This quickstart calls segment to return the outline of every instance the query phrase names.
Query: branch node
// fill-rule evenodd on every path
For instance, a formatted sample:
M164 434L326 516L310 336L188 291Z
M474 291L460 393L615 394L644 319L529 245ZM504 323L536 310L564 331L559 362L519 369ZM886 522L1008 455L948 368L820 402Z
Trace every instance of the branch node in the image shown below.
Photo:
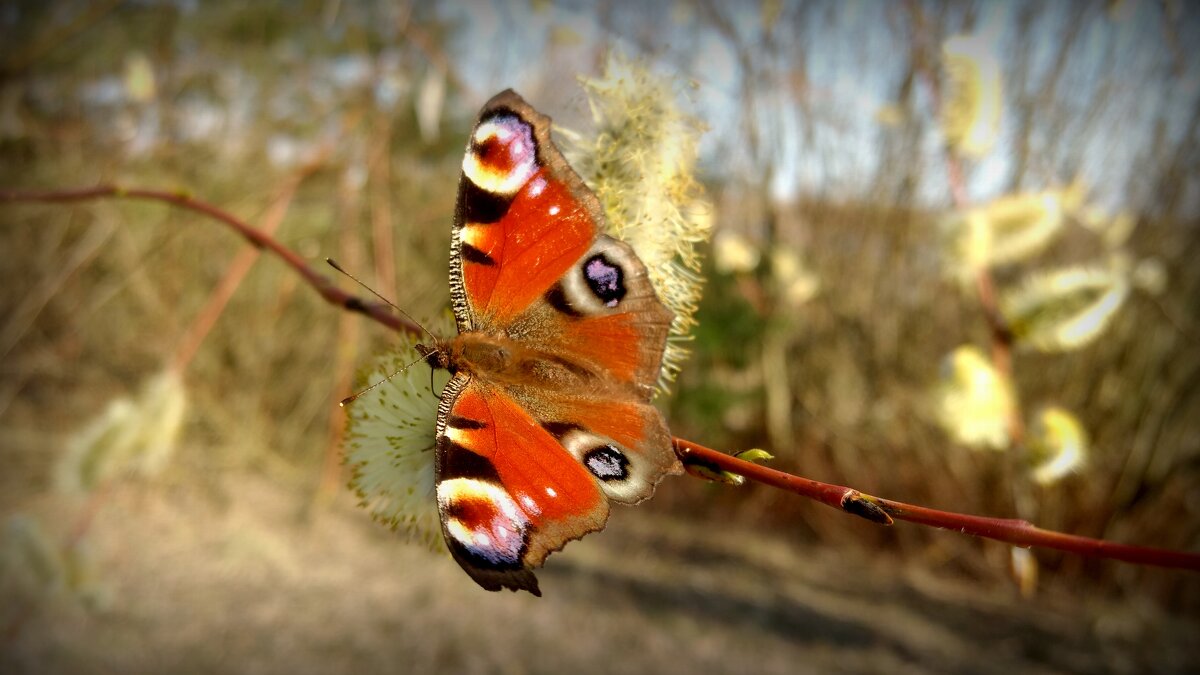
M889 526L895 524L892 518L888 513L886 507L878 498L851 489L842 497L841 504L842 510L880 525Z

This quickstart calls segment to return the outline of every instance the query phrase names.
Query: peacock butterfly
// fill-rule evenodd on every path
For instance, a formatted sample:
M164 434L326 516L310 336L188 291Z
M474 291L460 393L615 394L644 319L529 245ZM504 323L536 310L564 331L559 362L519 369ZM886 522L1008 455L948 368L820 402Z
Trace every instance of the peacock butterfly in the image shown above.
M450 288L458 335L423 349L429 363L452 374L441 395L436 432L435 489L444 540L456 561L482 588L540 591L532 570L565 544L606 526L610 501L631 505L650 497L663 476L681 472L665 421L651 403L673 314L657 297L644 265L630 246L603 233L606 221L599 202L551 141L549 120L509 89L492 98L482 109L464 155L451 243Z

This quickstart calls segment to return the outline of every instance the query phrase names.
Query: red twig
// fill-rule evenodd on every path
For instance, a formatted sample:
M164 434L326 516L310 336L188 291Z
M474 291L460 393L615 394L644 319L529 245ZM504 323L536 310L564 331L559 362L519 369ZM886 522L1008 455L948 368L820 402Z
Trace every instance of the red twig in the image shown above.
M172 361L173 367L179 372L183 372L223 312L226 306L258 258L262 249L256 248L242 249L229 265L224 275L212 292L204 307L196 316L180 341ZM302 181L320 166L325 152L320 157L307 165L287 180L279 190L265 213L260 231L265 236L272 237L281 224Z
M422 329L410 320L396 314L385 304L361 299L338 288L329 279L315 271L302 257L267 235L218 207L195 199L185 192L134 188L128 189L112 185L102 185L84 189L36 192L0 191L0 202L27 202L66 203L103 198L125 198L161 201L207 215L231 227L256 247L270 251L298 273L328 302L348 310L361 313L394 330L421 335Z
M760 483L806 497L880 524L890 525L896 519L947 529L1022 546L1038 546L1084 555L1120 560L1133 563L1200 571L1200 554L1115 543L1041 529L1023 520L981 517L931 509L877 497L846 487L829 484L797 476L739 459L677 437L673 446L684 463L705 465L740 475ZM300 256L268 236L222 210L183 193L141 189L122 189L112 186L100 186L88 189L38 192L0 191L0 202L38 202L61 203L101 198L122 197L164 201L206 214L234 228L254 245L274 253L294 269L330 303L358 312L394 330L420 334L420 329L410 321L391 313L385 305L365 302L335 287L324 277L313 270Z
M938 510L872 496L851 488L807 479L733 457L676 437L674 444L677 452L683 461L713 466L764 484L815 500L832 507L889 526L893 518L1022 546L1049 548L1081 555L1105 558L1145 565L1200 571L1200 554L1117 543L1042 529L1024 520L976 516Z

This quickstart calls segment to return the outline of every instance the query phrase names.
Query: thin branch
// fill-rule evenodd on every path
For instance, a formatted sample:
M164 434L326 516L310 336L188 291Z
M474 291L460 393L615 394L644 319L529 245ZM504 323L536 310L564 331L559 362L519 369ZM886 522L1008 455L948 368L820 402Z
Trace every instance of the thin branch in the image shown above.
M873 496L845 486L834 485L800 477L737 458L676 437L673 441L677 453L685 463L698 463L740 475L752 480L805 497L883 525L891 525L894 519L950 530L1020 546L1048 548L1081 555L1118 560L1137 564L1200 571L1200 554L1166 549L1123 544L1042 529L1024 520L984 517L937 510Z
M386 304L365 300L342 290L308 264L300 255L240 219L217 207L194 198L186 192L135 188L128 189L113 185L101 185L96 187L70 190L36 191L29 192L0 190L0 203L18 202L66 203L105 198L126 198L165 202L209 216L230 226L254 246L272 253L297 272L328 302L348 310L360 313L394 330L419 335L422 329L409 319L395 314Z
M195 355L205 338L214 326L239 286L251 269L261 252L261 248L248 248L240 251L227 268L224 275L210 294L209 298L204 307L196 316L179 342L171 365L181 374ZM302 181L320 167L326 153L322 152L317 159L307 164L286 180L273 199L263 217L262 234L271 238L281 224Z

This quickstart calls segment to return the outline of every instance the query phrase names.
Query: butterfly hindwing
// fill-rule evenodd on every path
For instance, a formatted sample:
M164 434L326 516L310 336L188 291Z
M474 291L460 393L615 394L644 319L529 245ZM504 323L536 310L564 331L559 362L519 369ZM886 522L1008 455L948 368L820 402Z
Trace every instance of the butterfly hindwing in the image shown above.
M495 591L503 587L528 590L538 596L537 580L529 570L541 564L549 553L561 549L567 542L604 527L609 507L594 479L541 424L536 421L509 395L461 372L446 385L439 410L437 440L436 492L445 540L456 561L484 588Z
M610 500L625 504L635 504L652 496L658 482L666 475L679 472L678 461L671 448L670 434L660 413L650 404L628 399L603 398L582 394L564 394L541 406L542 425L554 435L562 446L596 479L601 489ZM523 392L513 392L519 401Z

